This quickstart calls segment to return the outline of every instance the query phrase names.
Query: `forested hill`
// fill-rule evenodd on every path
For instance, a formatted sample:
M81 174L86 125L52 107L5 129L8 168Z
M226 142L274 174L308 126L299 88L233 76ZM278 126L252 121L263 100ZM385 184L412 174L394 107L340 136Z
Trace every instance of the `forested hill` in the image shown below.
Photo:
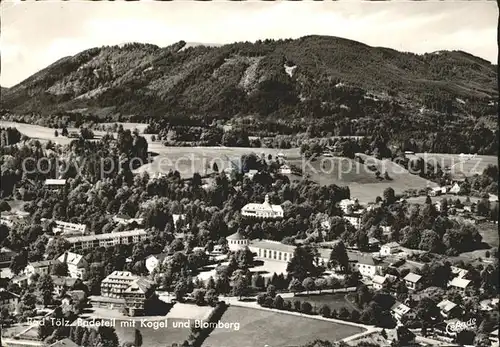
M235 43L217 47L191 46L182 41L164 48L153 45L132 43L121 46L95 48L61 59L17 85L2 93L3 113L23 115L36 113L53 117L64 111L78 110L91 117L125 117L137 121L155 118L174 124L206 125L215 120L230 120L233 125L243 124L246 130L257 135L262 132L288 134L308 131L315 134L352 135L367 135L375 129L392 129L399 134L395 126L422 138L420 131L443 131L447 127L462 129L471 126L491 127L498 99L496 66L482 59L460 51L443 51L422 55L399 52L388 48L372 47L350 40L325 36L308 36L294 40L266 40L253 43Z

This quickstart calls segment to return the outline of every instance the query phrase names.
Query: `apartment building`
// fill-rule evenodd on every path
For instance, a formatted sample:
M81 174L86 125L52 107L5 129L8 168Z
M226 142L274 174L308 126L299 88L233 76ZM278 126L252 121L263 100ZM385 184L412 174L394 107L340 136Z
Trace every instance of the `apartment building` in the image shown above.
M143 241L147 238L147 232L143 229L137 229L133 230L121 232L92 235L69 237L65 238L72 246L72 250L76 252L83 250L96 248L101 247L108 247L121 244L131 244Z
M68 251L61 255L57 260L62 263L66 263L68 268L68 275L73 278L83 279L86 272L86 268L88 267L88 263L82 255L72 252Z

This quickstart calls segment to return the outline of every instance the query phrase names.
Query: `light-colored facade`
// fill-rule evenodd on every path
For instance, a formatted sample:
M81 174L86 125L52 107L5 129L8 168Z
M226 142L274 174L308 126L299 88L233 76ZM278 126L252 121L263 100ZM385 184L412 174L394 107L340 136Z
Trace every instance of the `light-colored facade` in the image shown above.
M154 254L147 257L145 261L145 266L149 273L151 273L161 264L162 264L168 259L168 255L165 253L161 253L157 254Z
M404 279L406 286L409 290L418 290L421 288L422 284L421 278L423 278L419 275L411 272L409 273L408 273Z
M292 173L291 168L287 165L286 164L282 165L279 169L280 174L286 175L284 174L290 174Z
M241 213L243 216L261 218L270 218L272 219L283 218L284 214L282 207L279 205L273 205L269 203L269 196L266 194L264 203L260 204L256 203L250 203L246 205L241 209Z
M387 279L385 276L375 275L372 280L372 285L374 290L381 290L383 287L387 280Z
M382 256L390 256L393 254L398 252L399 248L399 244L396 242L391 242L380 246L380 249L379 254Z
M356 230L359 230L361 227L361 219L362 219L360 214L347 214L349 215L344 215L344 217L343 218L347 220L350 224L354 226Z
M86 231L87 228L85 224L78 224L61 221L56 220L52 230L56 235L63 234L77 234L84 235Z
M51 260L43 260L45 261L32 262L28 264L24 270L24 274L29 277L30 277L35 274L42 276L50 273L51 268L55 261Z
M13 312L17 311L17 306L19 302L19 295L16 294L5 290L2 287L0 290L0 307L6 307L10 311L8 312Z
M258 259L266 259L287 262L292 259L295 248L295 246L283 244L277 241L265 240L256 240L249 243L249 249L254 253Z
M67 183L67 180L65 179L46 179L44 183L44 187L48 189L57 189L55 190L61 189L65 187Z
M344 213L348 213L348 208L353 206L354 204L355 206L355 201L350 199L344 199L339 202L339 206L342 210Z
M226 238L226 239L228 243L229 250L232 252L236 252L243 249L249 245L249 240L242 235L241 233L237 232L227 237Z
M143 218L131 218L125 215L116 215L114 216L113 217L113 221L119 224L124 225L128 225L134 223L135 223L139 226L143 225Z
M73 278L83 279L85 275L88 264L82 255L68 251L61 255L57 260L62 263L66 263L68 268L68 275Z
M76 252L81 250L92 249L100 247L107 247L122 244L132 244L137 243L143 241L147 239L147 232L143 229L137 229L133 230L121 232L111 233L93 235L69 237L65 238L72 246L72 250Z
M405 318L412 319L415 317L415 313L411 310L411 308L404 304L399 302L396 302L391 308L391 313L393 316L397 321L397 322L401 323L402 319Z

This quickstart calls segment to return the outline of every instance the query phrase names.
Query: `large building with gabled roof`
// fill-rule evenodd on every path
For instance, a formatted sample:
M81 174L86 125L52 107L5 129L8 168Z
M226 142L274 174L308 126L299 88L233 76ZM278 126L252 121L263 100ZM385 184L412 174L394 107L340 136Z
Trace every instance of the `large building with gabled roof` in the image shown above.
M269 199L269 195L266 194L265 199L263 204L256 203L251 203L247 204L241 209L241 213L243 216L259 218L268 218L272 219L283 218L284 214L283 209L280 205L276 205L270 204Z

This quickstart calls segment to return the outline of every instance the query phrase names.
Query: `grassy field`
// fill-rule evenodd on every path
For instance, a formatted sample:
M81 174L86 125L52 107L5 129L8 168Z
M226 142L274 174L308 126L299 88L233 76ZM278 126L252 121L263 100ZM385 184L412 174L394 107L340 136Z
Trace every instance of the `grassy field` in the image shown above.
M294 301L298 300L302 302L305 301L309 302L312 306L318 309L323 305L327 305L332 309L339 310L344 307L352 311L352 306L345 298L346 294L342 293L336 294L329 294L297 295L294 297L287 298L286 301L290 301L293 304Z
M320 339L334 341L350 336L363 331L362 329L356 327L304 317L300 317L279 313L248 308L236 307L229 307L222 318L220 322L240 322L240 330L219 329L215 329L205 341L202 347L252 347L268 345L274 347L296 346L301 345L316 339Z
M400 166L388 160L378 160L362 154L366 164L374 165L382 174L387 172L390 180L380 180L376 178L375 173L369 170L367 166L347 158L329 157L322 157L312 163L302 158L298 148L284 150L264 148L205 147L166 147L157 142L152 142L150 134L145 136L149 144L149 150L157 155L152 158L152 162L141 166L136 172L146 171L151 174L166 173L170 170L178 170L183 178L189 178L196 172L203 174L212 172L213 162L217 163L219 171L232 166L231 162L238 162L242 155L254 153L260 156L262 154L275 156L281 152L286 156L288 162L304 170L308 177L322 185L335 184L341 186L349 185L352 197L357 198L362 203L374 201L376 196L381 196L386 187L391 187L398 193L410 188L418 189L435 186L432 182L411 174ZM32 125L1 121L0 126L15 126L22 133L32 138L43 140L50 140L63 144L69 143L71 139L60 136L55 138L53 129ZM137 127L140 131L144 125L123 123L129 128ZM102 136L103 132L95 131L96 138ZM290 180L303 178L291 175Z
M449 168L451 172L452 177L467 176L472 176L475 174L481 174L488 165L498 165L498 160L496 156L477 155L468 157L457 154L424 153L418 153L413 156L408 156L410 159L416 156L424 158L425 161L436 162L443 168Z

